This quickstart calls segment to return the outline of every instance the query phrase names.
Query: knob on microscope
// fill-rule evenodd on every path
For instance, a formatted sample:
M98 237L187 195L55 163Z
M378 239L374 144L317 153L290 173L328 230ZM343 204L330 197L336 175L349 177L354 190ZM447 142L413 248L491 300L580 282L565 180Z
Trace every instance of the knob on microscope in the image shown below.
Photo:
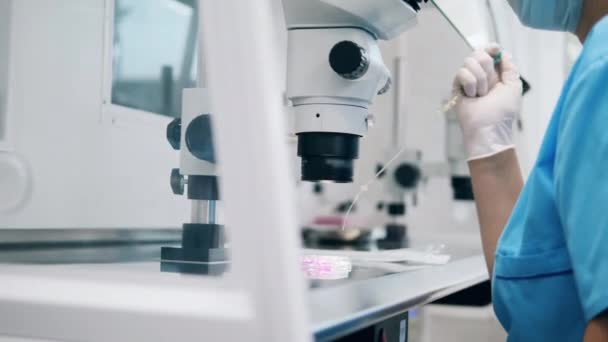
M394 173L394 178L397 184L403 188L408 189L415 188L421 177L421 173L419 167L415 165L407 163L403 163L397 167Z
M181 120L180 118L176 118L168 124L166 131L166 136L169 143L172 147L172 148L176 150L180 150L181 146L180 142L181 136Z
M351 41L342 41L333 46L330 52L329 59L330 66L333 70L342 77L346 79L353 80L360 78L365 75L365 74L369 68L369 59L367 51L362 47Z

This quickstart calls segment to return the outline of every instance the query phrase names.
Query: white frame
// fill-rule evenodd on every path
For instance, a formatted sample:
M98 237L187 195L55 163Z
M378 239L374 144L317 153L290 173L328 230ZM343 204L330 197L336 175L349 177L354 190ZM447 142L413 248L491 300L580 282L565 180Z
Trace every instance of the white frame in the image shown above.
M231 234L233 269L232 275L244 291L254 298L256 339L243 335L243 340L277 342L302 342L311 340L309 309L307 301L307 284L298 266L300 241L297 220L295 185L290 170L290 155L285 137L286 121L283 92L284 86L279 67L280 52L276 36L276 17L284 18L280 0L243 1L239 0L201 0L199 4L200 35L199 46L204 55L206 81L208 82L214 116L213 126L218 156L218 167L222 192L225 203L226 224ZM204 326L211 326L213 322L205 322Z

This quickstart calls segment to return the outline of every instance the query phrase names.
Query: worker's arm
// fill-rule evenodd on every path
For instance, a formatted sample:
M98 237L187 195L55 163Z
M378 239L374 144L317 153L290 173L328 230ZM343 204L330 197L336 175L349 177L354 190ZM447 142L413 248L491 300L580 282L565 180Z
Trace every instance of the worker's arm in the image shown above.
M608 341L608 314L603 314L588 323L585 333L583 342L603 342Z
M523 181L514 147L512 136L512 127L521 106L522 86L518 72L509 54L501 51L498 46L491 46L484 51L478 51L466 59L463 67L459 70L454 83L455 92L461 96L455 108L463 133L463 139L467 154L479 219L485 257L490 274L492 273L497 242L509 218L523 185ZM498 56L502 57L497 66Z
M559 213L572 270L573 277L584 318L588 323L584 341L608 341L608 251L608 211L605 206L608 201L608 135L606 131L608 124L608 97L605 92L606 83L608 79L608 59L603 55L593 63L580 66L569 81L568 92L563 95L560 104L562 111L559 121L554 166L554 181L555 205Z
M480 225L483 249L488 270L492 274L495 253L498 240L511 214L523 186L523 180L516 153L514 149L509 149L487 158L473 160L469 162L469 166Z

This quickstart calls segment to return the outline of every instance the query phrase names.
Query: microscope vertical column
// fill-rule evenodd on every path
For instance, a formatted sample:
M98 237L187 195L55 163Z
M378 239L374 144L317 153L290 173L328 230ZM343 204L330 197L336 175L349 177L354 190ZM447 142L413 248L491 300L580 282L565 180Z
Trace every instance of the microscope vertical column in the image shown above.
M184 195L187 186L187 198L192 201L191 218L190 223L183 224L182 243L181 248L171 247L165 247L161 249L161 271L215 275L223 273L228 267L227 251L225 247L225 228L217 222L216 204L220 197L216 172L209 100L205 88L184 89L182 118L174 120L168 127L167 136L170 143L176 150L180 150L180 169L173 169L171 177L171 184L174 194Z

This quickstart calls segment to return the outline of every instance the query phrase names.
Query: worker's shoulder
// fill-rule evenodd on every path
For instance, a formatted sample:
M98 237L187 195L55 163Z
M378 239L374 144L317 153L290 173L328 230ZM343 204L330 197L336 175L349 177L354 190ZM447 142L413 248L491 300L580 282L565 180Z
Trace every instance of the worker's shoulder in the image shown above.
M600 40L605 40L608 36L608 14L596 23L595 24L591 30L588 36L589 40L593 41Z
M599 69L597 68L605 69L608 65L608 16L607 16L594 25L585 42L582 55L581 54L582 64L584 65L583 69Z

